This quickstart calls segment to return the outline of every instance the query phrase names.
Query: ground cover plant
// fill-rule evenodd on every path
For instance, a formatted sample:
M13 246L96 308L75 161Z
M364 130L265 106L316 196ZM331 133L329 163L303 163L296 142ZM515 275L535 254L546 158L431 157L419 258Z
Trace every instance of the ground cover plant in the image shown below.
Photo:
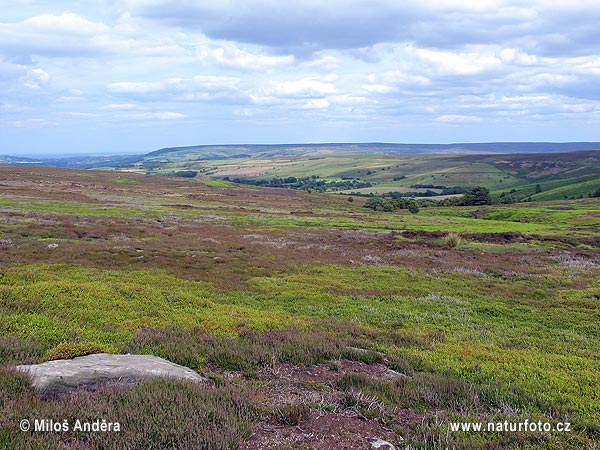
M200 178L151 176L134 173L0 166L0 448L331 448L331 438L351 448L368 448L375 438L385 439L400 448L593 448L600 439L600 315L600 204L594 199L535 201L509 205L423 207L415 214L402 209L391 212L368 210L359 196L351 203L341 196L271 187L248 186ZM152 354L195 369L210 379L205 385L155 379L130 388L105 387L55 399L42 399L11 366L98 352ZM119 420L124 428L119 434L62 433L40 434L19 431L19 419L36 417L58 420L81 418ZM572 432L520 433L449 431L450 421L523 421L571 422Z

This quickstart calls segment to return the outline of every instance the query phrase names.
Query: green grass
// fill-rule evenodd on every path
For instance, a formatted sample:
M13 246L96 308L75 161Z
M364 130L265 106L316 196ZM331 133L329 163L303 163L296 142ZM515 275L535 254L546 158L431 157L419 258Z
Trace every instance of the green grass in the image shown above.
M226 301L252 308L280 311L294 315L323 318L332 317L342 320L356 320L368 327L382 328L420 335L433 332L444 332L448 340L430 351L414 349L406 352L409 356L421 358L433 370L456 375L469 381L485 383L500 381L508 385L514 382L531 393L573 409L580 419L597 418L600 410L600 396L596 388L599 379L600 349L600 335L596 313L596 302L588 289L573 289L567 280L561 281L560 276L517 280L506 280L461 274L430 275L392 267L368 267L353 269L336 266L322 266L283 276L256 279L256 283L265 293L259 296L228 297Z
M120 346L132 338L137 329L173 325L184 327L202 327L215 333L235 334L241 323L246 328L267 329L280 327L293 321L288 315L276 312L267 312L260 314L243 307L227 307L215 302L219 295L203 283L182 280L162 271L142 271L120 272L101 271L66 265L28 265L0 271L0 306L3 312L0 322L0 334L17 336L42 342L49 348L75 338L79 341Z

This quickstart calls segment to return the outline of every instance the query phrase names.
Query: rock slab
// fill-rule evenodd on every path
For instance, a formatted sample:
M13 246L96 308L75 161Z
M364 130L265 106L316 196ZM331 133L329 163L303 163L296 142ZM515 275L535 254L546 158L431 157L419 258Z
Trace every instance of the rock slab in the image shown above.
M178 365L156 356L127 354L123 355L100 353L68 359L55 360L35 365L25 365L17 366L16 370L26 374L30 377L32 386L42 393L53 396L63 394L82 387L93 387L104 384L130 384L139 382L149 378L161 377L198 382L206 381L206 379L191 369Z

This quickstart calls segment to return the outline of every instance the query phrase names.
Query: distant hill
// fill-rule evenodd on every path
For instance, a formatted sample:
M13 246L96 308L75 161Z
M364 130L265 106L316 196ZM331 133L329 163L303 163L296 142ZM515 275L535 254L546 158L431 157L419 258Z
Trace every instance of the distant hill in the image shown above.
M327 143L305 144L250 144L228 145L202 145L164 148L144 154L132 155L112 155L48 157L43 156L35 157L0 156L0 164L31 165L89 169L96 168L126 168L137 164L146 165L153 163L168 163L201 160L214 160L238 158L269 158L291 156L380 155L427 154L484 154L549 153L600 150L600 142L569 142L563 143L541 142L497 142L491 143L412 144L392 143Z
M229 145L199 145L195 146L163 148L149 153L144 156L144 160L152 160L165 158L169 160L216 159L254 157L305 156L311 154L333 154L342 155L365 154L472 154L515 153L548 153L593 150L600 150L600 142L579 142L557 143L529 142L500 142L496 143L463 143L441 144L407 144L385 143L333 143L311 144L251 144Z

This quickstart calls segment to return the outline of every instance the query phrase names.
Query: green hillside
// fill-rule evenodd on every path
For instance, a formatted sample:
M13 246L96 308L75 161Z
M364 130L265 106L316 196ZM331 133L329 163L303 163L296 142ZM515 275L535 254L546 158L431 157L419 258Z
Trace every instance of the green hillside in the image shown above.
M587 197L600 188L600 151L594 151L542 154L468 155L328 155L285 157L199 159L195 150L190 153L181 152L168 153L170 161L150 159L135 166L135 170L143 173L168 175L185 170L197 171L199 175L217 179L239 180L243 181L293 177L317 177L325 181L360 180L370 183L370 187L338 191L345 194L356 192L363 194L393 192L425 192L428 188L440 193L443 187L458 187L465 188L481 185L486 187L496 194L511 192L514 197L547 200Z

